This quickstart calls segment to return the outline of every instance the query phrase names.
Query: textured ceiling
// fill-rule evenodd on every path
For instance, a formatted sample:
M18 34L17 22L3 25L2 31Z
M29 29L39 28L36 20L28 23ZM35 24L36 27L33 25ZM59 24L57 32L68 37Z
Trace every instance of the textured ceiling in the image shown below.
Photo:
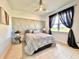
M39 0L7 0L10 6L13 11L21 12L30 13L35 13L35 11L34 10L38 8L38 6ZM43 12L43 14L48 13L62 6L63 5L64 5L73 1L74 0L43 0L43 2L47 10L48 11Z

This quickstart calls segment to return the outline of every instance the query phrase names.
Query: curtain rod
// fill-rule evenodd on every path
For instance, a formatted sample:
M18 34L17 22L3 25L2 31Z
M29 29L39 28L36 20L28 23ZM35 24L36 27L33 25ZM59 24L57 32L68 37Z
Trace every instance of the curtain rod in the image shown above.
M75 6L76 8L77 4L73 4L75 5L72 5L66 8L72 7L73 6ZM63 6L55 10L58 10L66 6L66 5ZM65 8L61 10L62 12L62 10L67 9ZM57 13L60 12L60 11L55 12ZM68 5L68 4L67 3L67 5Z

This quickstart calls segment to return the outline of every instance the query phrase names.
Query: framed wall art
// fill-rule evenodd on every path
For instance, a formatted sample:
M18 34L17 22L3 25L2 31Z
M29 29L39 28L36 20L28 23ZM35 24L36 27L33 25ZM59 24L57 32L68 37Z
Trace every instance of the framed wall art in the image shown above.
M4 11L5 13L5 21L6 25L9 25L9 16L6 11Z
M5 10L1 7L0 8L0 23L2 24L9 25L9 16Z

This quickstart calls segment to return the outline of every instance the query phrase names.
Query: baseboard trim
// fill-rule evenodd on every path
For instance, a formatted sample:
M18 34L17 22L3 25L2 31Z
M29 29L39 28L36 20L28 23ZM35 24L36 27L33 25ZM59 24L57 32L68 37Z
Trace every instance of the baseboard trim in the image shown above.
M67 43L65 42L60 41L56 40L56 42L62 44L67 45Z
M78 48L79 46L79 42L77 42Z
M12 46L12 43L10 42L5 51L1 54L0 59L5 59L5 58L7 54L10 50Z

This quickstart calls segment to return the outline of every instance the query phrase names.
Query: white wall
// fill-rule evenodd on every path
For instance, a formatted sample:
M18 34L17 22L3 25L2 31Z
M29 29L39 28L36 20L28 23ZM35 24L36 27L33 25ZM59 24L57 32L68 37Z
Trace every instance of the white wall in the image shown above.
M8 25L0 24L0 55L1 57L2 53L4 53L4 52L8 46L8 45L11 41L11 33L12 29L11 22L11 10L8 4L7 0L0 0L0 7L1 7L5 10L6 10L9 15L9 21L10 19L9 23L11 24ZM0 59L1 59L1 58L0 57Z
M16 11L12 10L12 17L24 18L28 19L39 20L40 20L40 16L30 13L26 13L21 11Z
M76 41L79 42L79 0L76 0L77 6L75 6L75 11L74 22L73 29L76 37Z
M68 36L67 34L69 33L59 32L54 32L51 34L55 37L56 41L57 41L67 44L67 40Z
M75 6L75 10L74 21L73 27L72 27L75 35L76 41L77 42L79 42L79 23L78 25L79 21L79 0L75 0L75 1L77 4L77 6ZM66 43L67 43L67 37L68 33L55 32L53 32L53 36L57 37L56 38L56 40ZM45 17L41 17L46 20L46 24L45 27L47 30L48 32L49 28L49 17L47 16L43 16ZM66 8L67 8L67 7L66 6ZM62 10L62 9L61 8L61 10ZM53 11L53 13L54 13L54 12Z

